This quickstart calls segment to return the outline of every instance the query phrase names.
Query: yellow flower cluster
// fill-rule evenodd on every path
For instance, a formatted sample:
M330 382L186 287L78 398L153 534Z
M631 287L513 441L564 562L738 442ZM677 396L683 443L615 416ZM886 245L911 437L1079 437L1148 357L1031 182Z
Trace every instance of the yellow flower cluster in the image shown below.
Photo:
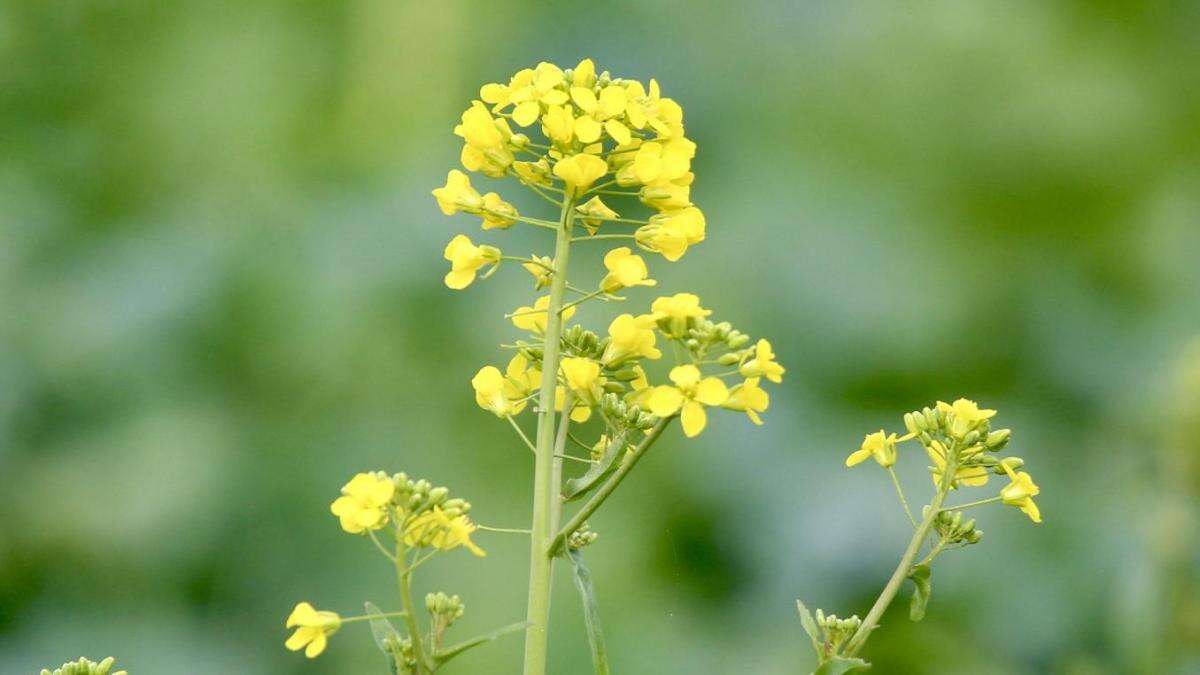
M609 324L606 337L596 336L595 342L576 348L571 344L560 364L556 404L561 411L567 391L573 395L572 418L576 423L588 420L606 392L625 392L625 402L648 410L660 417L679 415L683 430L688 437L698 435L707 425L706 407L721 407L745 413L756 424L763 424L760 414L769 408L769 394L759 385L763 378L780 383L785 369L776 361L770 343L765 339L743 348L750 339L725 325L714 324L706 318L713 313L701 306L697 295L682 293L655 299L648 314L620 314ZM481 368L472 381L478 405L502 418L519 414L541 385L542 371L526 354L536 354L536 349L528 349L513 357L503 373L493 365ZM670 383L652 387L646 375L646 362L661 359L660 338L674 342L692 357L692 362L676 366L667 374ZM546 330L545 296L532 307L520 307L512 316L513 324L538 339ZM736 367L716 375L705 376L700 368L704 362ZM736 377L741 380L728 384L721 378ZM717 359L712 358L714 351L727 350ZM564 318L570 318L573 308L563 313Z
M658 83L615 78L606 71L598 73L591 59L583 59L574 68L565 70L547 62L515 73L507 82L485 84L453 130L464 141L460 159L463 169L492 178L512 177L546 199L558 200L554 193L570 198L577 221L593 236L606 223L628 223L640 226L628 238L638 246L674 262L706 237L705 215L690 200L696 144L685 137L682 107L662 94ZM481 194L462 170L450 170L445 185L432 191L443 214L467 213L481 217L483 230L506 229L519 222L543 227L554 223L527 217L493 191ZM445 280L448 287L461 290L474 281L481 266L498 264L502 257L495 247L477 246L460 234L446 247L445 256L453 265ZM653 285L643 260L626 248L617 248L604 260L609 273L600 285L606 294L632 285ZM601 196L631 195L654 213L646 220L623 219ZM553 270L526 266L542 287ZM537 128L544 142L534 142L527 133Z
M859 449L851 453L845 462L849 468L872 457L880 466L890 470L897 460L897 444L914 439L921 443L932 464L930 472L933 483L941 489L951 466L954 473L946 489L986 486L992 473L1008 476L1010 483L1001 489L1000 495L985 501L997 501L1020 508L1033 522L1041 522L1040 512L1033 499L1040 491L1028 473L1015 471L1024 464L1020 458L999 458L994 454L1006 447L1012 434L1006 429L991 431L989 422L996 414L995 410L981 408L973 401L961 397L950 404L939 400L934 406L905 414L904 421L909 433L901 437L881 430L865 437ZM769 367L756 365L752 368Z

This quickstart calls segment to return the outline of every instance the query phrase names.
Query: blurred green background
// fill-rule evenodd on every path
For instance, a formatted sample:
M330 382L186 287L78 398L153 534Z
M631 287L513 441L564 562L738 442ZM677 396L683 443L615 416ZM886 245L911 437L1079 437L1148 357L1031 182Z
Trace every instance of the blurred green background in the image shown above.
M693 197L708 215L709 239L676 265L650 260L663 291L691 290L746 332L771 338L789 374L760 429L727 412L695 443L672 433L591 523L603 537L589 552L617 673L804 673L810 662L792 600L845 615L865 612L908 539L884 474L866 467L846 472L842 460L869 430L901 428L901 412L960 394L997 409L1042 489L1043 526L1033 526L1014 509L981 510L984 544L945 557L934 570L934 598L924 623L909 624L902 596L867 650L879 673L1198 672L1197 495L1200 491L1200 348L1185 346L1200 333L1200 8L1195 2L667 3L165 2L4 2L0 8L0 672L21 674L80 655L115 655L133 674L381 672L383 663L363 626L346 627L314 663L283 649L283 619L298 599L351 614L366 600L394 607L391 571L366 542L342 534L327 507L343 482L360 469L404 470L452 487L487 525L527 524L532 463L503 423L475 407L468 381L480 365L506 359L495 344L517 336L500 314L532 298L526 274L513 268L460 294L444 288L441 247L457 231L518 251L546 250L536 231L479 234L475 218L443 218L429 193L457 163L460 144L450 131L480 85L546 59L569 67L586 55L620 76L657 79L685 108L688 133L699 144ZM469 606L459 637L524 617L526 539L480 532L487 560L457 553L428 568L417 589L459 592ZM555 594L552 672L590 673L578 599L562 573ZM462 658L449 673L516 673L521 639L513 636ZM922 460L910 455L901 475L916 496L929 487ZM613 310L597 306L579 314L602 328ZM575 269L599 269L590 252Z

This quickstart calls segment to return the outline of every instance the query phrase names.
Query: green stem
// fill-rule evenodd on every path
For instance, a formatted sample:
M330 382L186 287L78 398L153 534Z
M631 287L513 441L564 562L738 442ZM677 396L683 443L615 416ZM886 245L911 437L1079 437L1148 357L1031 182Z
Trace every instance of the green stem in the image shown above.
M943 502L953 482L957 466L957 446L950 448L942 479L923 519L918 526L890 579L855 633L846 645L845 656L854 656L863 646L899 590L903 582L910 574L914 561L930 531Z
M590 235L571 239L571 242L593 241L597 240L614 239L635 239L635 235L629 234L600 234L596 235Z
M570 534L579 529L583 524L606 500L645 454L675 417L675 415L661 419L646 435L638 446L631 451L621 462L620 466L584 505L579 511L575 513L567 524L561 528L545 551L546 555L551 558L557 555L562 548Z
M916 528L917 524L915 520L893 467L890 466L886 467L904 511L912 527Z
M565 290L576 198L573 192L564 194L556 238L553 266L557 271L551 280L547 310L547 325L543 345L543 376L540 388L531 528L530 573L523 675L546 675L548 636L553 558L545 554L553 533L554 502L558 493L558 486L554 484L555 408L555 395L558 379L562 322L561 313Z
M962 510L983 505L994 503L1002 500L1002 496L995 496L995 497L974 501L958 505L954 505L943 508L942 511L951 511Z
M411 593L411 570L406 563L406 548L404 542L404 533L401 528L397 528L397 539L395 565L405 621L412 645L414 657L417 663L417 675L422 675L427 672L432 673L424 653L423 639L416 617L416 612Z

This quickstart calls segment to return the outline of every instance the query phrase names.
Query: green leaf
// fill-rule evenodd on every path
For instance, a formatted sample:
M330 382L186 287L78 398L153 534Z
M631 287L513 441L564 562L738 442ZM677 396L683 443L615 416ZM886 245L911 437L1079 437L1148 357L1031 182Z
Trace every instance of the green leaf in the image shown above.
M522 621L502 627L488 633L474 637L446 648L436 653L433 657L439 666L464 652L468 650L496 639L507 634L522 630L528 626L530 622Z
M819 659L822 655L821 644L823 639L820 631L810 610L805 606L801 600L797 599L796 602L801 623L804 630L810 638L814 651Z
M399 675L401 671L399 648L401 638L399 633L387 618L382 616L370 619L371 630L375 642L388 660L392 675ZM378 615L384 613L371 602L365 602L364 606L367 615Z
M625 445L625 433L620 433L613 438L606 448L599 461L590 465L587 471L580 477L566 481L562 490L563 501L573 501L581 498L617 469L617 459Z
M915 583L915 589L910 601L910 619L915 622L923 619L932 592L931 583L931 569L928 564L914 566L908 577Z
M582 552L578 550L568 550L567 554L574 568L574 583L580 594L583 604L585 624L592 656L595 675L609 675L610 671L607 659L606 649L600 621L598 605L594 588L589 571L583 562Z
M848 673L870 669L871 665L863 659L839 656L833 656L828 660L821 664L811 675L841 675Z

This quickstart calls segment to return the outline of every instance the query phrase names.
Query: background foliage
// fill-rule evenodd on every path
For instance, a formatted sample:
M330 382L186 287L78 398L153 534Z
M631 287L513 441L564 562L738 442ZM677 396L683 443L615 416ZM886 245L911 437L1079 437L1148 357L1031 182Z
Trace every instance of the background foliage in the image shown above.
M865 611L908 536L882 473L840 468L863 435L934 399L966 395L998 409L1043 489L1040 528L1012 509L984 513L985 542L939 564L927 620L912 627L899 601L867 651L886 673L1096 673L1197 667L1196 555L1197 438L1172 426L1200 405L1200 385L1171 399L1186 341L1200 331L1199 7L1194 3L1016 2L697 4L690 3L210 2L0 2L0 560L0 671L17 673L78 656L115 654L130 673L361 673L383 665L365 631L344 630L316 663L283 651L283 617L298 598L351 613L366 599L392 607L390 571L368 546L341 533L327 506L341 483L362 468L406 469L468 495L484 524L521 527L528 519L531 460L501 422L474 407L468 379L513 332L500 315L528 283L517 269L457 296L442 286L441 245L470 218L448 225L429 196L459 155L451 127L478 87L545 58L569 66L585 55L619 75L658 79L685 107L689 133L699 144L694 195L709 217L709 240L674 267L656 263L663 291L692 290L746 332L770 336L790 373L761 430L729 412L695 443L667 439L592 524L603 536L589 552L616 672L795 673L808 664L792 598L842 614ZM481 534L489 559L454 556L423 579L469 603L462 636L524 616L526 540ZM589 655L566 568L557 583L551 671L585 673ZM447 671L480 674L519 660L520 640L510 638L464 658ZM929 487L918 459L903 472L911 491ZM608 323L602 306L579 315ZM532 249L536 232L509 237Z

